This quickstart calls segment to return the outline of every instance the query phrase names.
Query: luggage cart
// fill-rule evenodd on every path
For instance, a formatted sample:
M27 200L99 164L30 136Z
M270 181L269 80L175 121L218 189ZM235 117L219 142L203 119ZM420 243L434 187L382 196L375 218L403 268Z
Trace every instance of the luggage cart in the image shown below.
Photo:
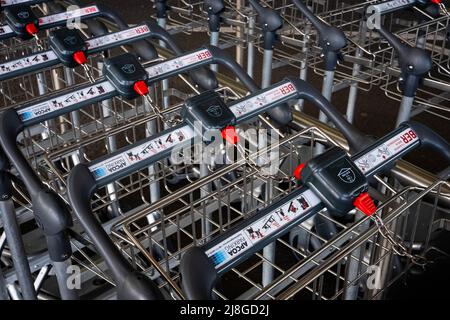
M292 164L289 160L293 158L304 161L311 157L314 143L327 141L327 137L315 128L310 128L286 138L262 151L267 152L279 149L281 159L285 160L282 169L283 173L275 176L266 176L261 173L261 168L247 165L255 159L246 159L212 173L206 178L193 181L188 187L167 195L161 202L137 209L135 214L126 217L116 225L113 232L116 245L120 245L124 254L133 256L132 261L136 267L152 278L157 278L161 275L153 269L151 260L158 260L159 270L163 268L175 283L180 283L178 266L180 258L192 245L201 245L233 226L259 212L263 208L290 194L296 187L292 180L285 180L283 184L277 185L273 201L266 203L255 190L259 184L266 184L272 177L275 181L290 174L293 168ZM264 289L261 285L261 269L263 264L268 262L260 252L247 261L225 275L225 282L214 292L218 297L226 299L248 299L256 297ZM277 242L277 251L280 256L272 264L275 270L277 280L273 284L278 288L278 279L299 264L295 254L304 255L306 254L290 244L288 239L280 238ZM207 218L210 210L218 214L208 221L214 225L211 235L203 232L202 221ZM215 182L216 188L211 195L201 197L195 191L207 184ZM151 224L146 223L145 216L156 210L161 213L161 219ZM332 219L342 230L353 229L341 221ZM231 179L229 174L233 171L241 172L238 180ZM164 281L159 286L163 289L172 290L171 285ZM291 276L287 279L295 283L296 279ZM241 247L236 246L234 251L239 252ZM205 278L208 273L206 271L201 277ZM139 171L138 176L146 177ZM334 145L332 138L329 145ZM243 211L243 206L250 211ZM163 251L162 255L156 247ZM236 283L230 287L228 283ZM240 244L245 248L245 242ZM255 153L254 158L259 156Z
M427 188L407 187L399 190L391 189L379 211L383 215L386 228L384 232L395 234L394 239L399 238L409 244L407 249L398 246L385 239L383 235L376 225L368 226L368 218L364 218L345 228L335 238L324 245L321 249L306 257L297 265L284 274L279 280L278 285L286 281L284 291L277 290L276 284L259 292L257 297L263 299L333 300L362 299L366 300L373 299L378 300L388 297L390 287L405 276L411 268L420 265L425 266L440 249L430 244L433 234L445 227L445 221L448 214L448 207L441 205L439 198L446 195L441 192L444 186L449 187L448 182L438 181ZM420 253L421 257L420 261L413 261L410 256L413 253ZM302 278L297 281L288 280L300 274L304 274ZM345 245L341 246L344 241Z
M404 242L388 229L366 189L361 189L364 179L387 170L383 167L389 164L418 146L428 146L440 151L446 158L446 162L450 161L450 144L423 125L416 123L404 123L399 128L352 157L346 157L340 148L333 148L299 167L303 184L287 196L239 224L227 230L205 244L191 248L182 256L181 265L182 283L187 296L192 299L211 299L220 279L242 266L248 270L248 261L263 248L273 241L279 239L295 224L306 221L325 207L337 218L346 216L349 208L353 206L373 220L383 237L393 246L393 250L397 255L405 257L420 265L424 263L424 257L410 252ZM289 275L287 281L300 281ZM261 284L260 279L256 278L253 283ZM361 170L352 168L352 162ZM255 290L264 290L264 284ZM380 154L380 150L386 150L387 154ZM275 286L269 286L267 290L273 290ZM318 252L323 252L319 246ZM224 286L230 281L225 281ZM193 266L197 266L194 272Z
M103 186L113 181L122 185L122 177L130 172L135 171L167 156L175 147L171 144L180 144L176 137L181 137L181 141L188 141L193 139L192 130L186 125L181 125L134 145L125 148L110 156L84 166L76 166L69 177L69 198L74 209L90 236L100 248L103 257L107 260L109 265L118 259L118 253L112 251L103 234L98 228L87 221L92 214L84 202L89 201L91 194L79 193L80 181L77 177L83 176L92 183L92 194L95 190L94 203L98 191L102 191L99 195L103 195ZM351 127L329 103L317 91L300 80L288 79L267 89L235 102L230 107L235 115L238 123L245 122L256 114L275 106L287 100L302 98L310 100L319 106L335 123L345 134L354 147L368 142ZM168 274L164 274L164 279L168 281L173 289L173 294L182 295L180 290ZM116 280L122 283L126 279L123 274L115 273ZM122 197L132 196L130 188L125 188ZM198 227L206 232L211 229L201 225ZM207 180L215 172L204 175ZM128 185L129 178L134 179L127 176L124 185ZM162 272L161 268L157 268L158 273ZM161 145L163 147L158 147L158 140ZM138 187L142 191L142 184ZM252 158L253 163L258 162ZM253 145L259 146L259 142ZM164 144L170 144L167 148ZM165 197L160 201L166 201ZM200 191L205 189L199 187ZM227 170L227 175L231 174ZM256 187L260 189L262 185ZM211 224L208 220L207 225Z
M26 127L30 128L24 132L24 144L32 149L25 148L25 154L31 158L32 166L37 164L32 160L38 159L44 154L59 147L66 148L71 144L77 144L77 151L66 155L73 165L86 160L84 151L84 147L80 148L84 137L87 141L98 138L102 131L117 130L118 121L122 121L125 125L132 120L133 115L146 130L142 132L144 136L155 132L147 125L156 119L145 119L145 114L149 112L149 106L137 106L121 104L118 112L109 109L109 116L102 122L98 122L98 114L105 110L101 104L96 108L88 109L80 115L81 121L80 126L72 124L72 128L67 128L61 133L59 127L48 127L47 123L43 124L50 132L49 139L43 139L32 132L36 130L35 124L49 113L54 117L59 116L99 101L111 98L120 93L126 97L131 98L149 93L141 94L142 87L134 87L132 82L130 90L119 78L115 78L118 73L128 79L125 71L120 71L122 65L126 66L133 65L136 71L133 76L141 75L145 79L153 83L184 71L196 74L193 69L197 69L206 64L214 62L223 64L235 71L240 80L253 90L257 88L250 78L218 48L209 47L173 59L159 64L154 64L145 69L131 56L124 56L111 59L107 64L107 70L112 71L107 76L109 80L101 80L89 85L85 85L76 90L55 96L48 100L32 102L15 110L10 109L2 114L3 119L12 117L18 120L19 127L12 129L7 123L12 124L11 119L4 122L3 131L3 147L20 173L25 176L25 183L31 194L35 208L39 207L38 200L46 182L42 175L38 178L29 166L16 145L17 130L21 131ZM114 151L121 142L116 142L121 135L107 137L107 152ZM69 257L66 250L54 249L52 257L64 255L65 259ZM36 215L44 214L38 219L42 222L48 221L44 210L35 211ZM63 194L62 185L55 185L54 191ZM124 105L130 108L128 117L119 116L126 114L128 110L120 110ZM58 165L63 168L68 158L64 158ZM157 111L158 118L166 119L161 111ZM151 101L152 111L159 110ZM32 137L27 145L27 132ZM63 216L65 209L58 213ZM99 155L99 150L95 149L95 154ZM57 243L63 243L63 238ZM113 108L118 105L110 104ZM67 127L71 120L67 120ZM146 89L146 84L141 80ZM206 81L204 76L202 82Z
M444 120L449 120L448 96L450 80L448 32L450 20L448 16L444 16L437 19L432 20L404 30L398 33L397 36L410 45L422 47L430 56L433 63L432 67L423 80L423 84L417 91L412 109L412 115L414 116L424 112ZM389 74L385 76L385 81L381 86L389 98L399 101L401 100L401 87L393 74Z

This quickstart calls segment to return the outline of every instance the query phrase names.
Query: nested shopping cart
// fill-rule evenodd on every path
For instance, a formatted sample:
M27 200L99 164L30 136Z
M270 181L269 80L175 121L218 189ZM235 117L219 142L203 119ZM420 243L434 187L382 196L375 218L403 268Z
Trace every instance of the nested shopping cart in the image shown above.
M353 120L358 90L371 90L375 85L384 89L388 87L387 91L388 96L402 101L402 108L407 109L408 116L413 103L413 116L425 110L432 114L440 115L445 114L445 104L431 103L434 107L426 108L425 98L445 89L446 79L442 77L436 81L428 81L426 69L420 77L426 77L419 91L424 91L422 99L414 100L414 94L405 94L404 87L409 81L408 70L404 70L397 65L406 63L405 55L398 60L398 46L390 41L386 42L386 32L394 34L413 47L419 47L433 56L433 73L445 73L445 49L446 45L448 12L442 4L426 1L410 1L406 2L386 1L345 2L331 6L328 11L324 6L321 12L311 17L306 13L308 6L312 9L309 14L314 14L315 2L294 1L277 7L277 3L270 3L285 20L285 27L279 31L283 45L276 47L274 53L275 67L286 65L297 66L303 79L307 76L306 65L320 76L324 77L324 88L328 79L328 90L324 90L324 95L329 97L332 91L338 91L350 87L346 118ZM331 26L343 31L347 42L345 46L340 46L336 51L338 63L333 65L328 64L329 46L336 46L332 41L323 42L331 32L321 33L316 24L326 23L321 29ZM385 32L381 34L376 30L382 25ZM409 118L399 115L399 123ZM415 65L410 68L421 69ZM425 104L418 108L423 100Z
M45 185L50 185L49 180L55 180L60 176L57 171L69 170L70 166L91 159L93 155L101 156L102 152L110 153L127 141L130 142L127 131L135 125L140 132L134 139L155 133L157 129L154 117L148 118L149 113L156 112L161 119L169 124L173 122L159 111L164 109L163 105L158 107L155 101L163 100L163 94L152 91L152 99L144 79L156 87L158 81L183 72L188 72L192 75L198 74L194 69L214 62L223 64L234 71L239 78L254 92L257 88L250 78L229 58L217 48L209 47L159 63L154 63L144 69L132 55L119 56L108 60L105 67L112 72L107 74L107 78L75 89L11 109L3 113L3 147L24 180L31 197L35 215L42 224L53 227L45 227L44 230L55 230L55 223L47 212L54 210L55 214L62 217L67 216L62 221L71 220L58 202L56 194L43 202L42 195L47 194ZM45 234L53 243L52 259L62 259L65 263L70 257L66 235L67 227L56 221L58 234ZM50 153L67 149L76 145L76 151L67 153L56 160L56 170L52 173L41 170L39 160L43 156ZM109 100L118 94L131 99L144 95L148 96L145 105L116 102ZM169 100L185 99L188 95L182 91L170 90ZM85 106L95 103L93 107L80 111L77 125L72 122L73 112ZM64 195L63 180L52 184L53 191ZM101 148L84 148L83 143L92 143L96 140L100 147L102 134L105 139ZM25 148L23 157L21 148L15 144L19 131L24 133L19 138ZM52 120L62 115L66 126L55 124ZM39 122L49 134L44 137L39 133ZM42 205L46 206L50 203L54 203L54 209L41 209ZM130 73L134 80L128 87L122 83L129 83ZM40 177L32 170L33 165L41 175ZM66 242L65 248L54 249ZM172 108L164 111L170 113L177 110ZM118 215L117 206L113 206L115 215ZM158 191L153 191L152 196L157 198ZM207 77L199 78L203 82L207 81ZM197 92L192 85L186 87ZM119 73L124 79L115 78ZM27 155L32 165L27 164ZM112 191L111 198L115 197ZM114 190L114 186L108 186Z
M311 158L314 144L319 142L334 145L334 141L315 128L308 128L302 131L280 140L257 153L211 173L206 178L194 180L183 189L173 191L167 187L168 194L160 202L153 204L145 203L132 214L122 219L113 229L115 243L122 249L122 253L130 259L134 266L159 283L160 288L176 296L181 291L172 285L180 283L179 264L184 253L193 246L200 246L211 241L215 237L257 214L269 205L276 205L279 200L287 197L296 190L296 185L289 177L295 165ZM244 263L222 275L223 280L214 291L217 297L228 299L268 298L283 294L285 288L308 277L308 272L314 273L334 250L338 252L346 249L350 239L356 238L355 230L362 223L357 218L355 224L332 218L322 211L323 217L337 225L340 232L336 238L325 240L319 233L308 228L308 222L300 226L321 244L319 252L308 252L299 248L286 237L276 239L276 255L269 258L262 250L248 258ZM396 203L403 208L407 208L414 202L409 202L410 198L398 198L404 191L385 182L383 187L388 189L388 193L381 191L378 200L383 203L379 210L386 208L390 203ZM281 168L273 171L267 168L247 164L255 163L258 158L270 159L274 152L280 156ZM238 241L229 249L232 255L247 248L246 239ZM142 182L137 180L134 184L135 195L129 193L132 189L127 190L127 195L142 199ZM270 199L261 198L261 188L264 185L272 191ZM155 212L160 215L160 221L149 223L147 216ZM263 277L265 267L273 270L272 279L268 280ZM256 238L261 230L247 228L248 233ZM297 274L292 271L303 265L309 266ZM192 264L188 266L194 274L200 266ZM448 194L437 193L438 199L445 198L448 202ZM134 174L144 179L148 176L140 171ZM208 278L208 272L202 272L199 278ZM320 259L314 260L318 253L325 253ZM127 177L125 181L132 185L132 177ZM211 194L204 194L200 190L209 190ZM279 215L273 219L283 219L283 215ZM408 252L397 251L408 257ZM388 218L384 217L386 224L391 222ZM337 272L329 270L334 276ZM167 273L161 277L162 270ZM153 265L157 261L158 269ZM285 202L288 210L289 201ZM392 192L392 200L388 194ZM434 225L439 226L437 220Z

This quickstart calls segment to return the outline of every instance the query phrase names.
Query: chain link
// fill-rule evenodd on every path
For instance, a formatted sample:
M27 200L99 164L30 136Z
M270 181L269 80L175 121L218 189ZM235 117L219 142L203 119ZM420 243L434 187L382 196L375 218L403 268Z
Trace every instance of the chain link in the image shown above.
M34 40L35 38L36 45L39 51L40 50L44 50L44 48L42 42L42 41L37 34L33 34Z
M413 264L424 267L430 262L426 258L422 256L409 253L408 250L400 237L387 228L382 219L379 215L375 213L371 217L375 223L380 233L391 245L394 253L399 256L405 257L410 259Z
M439 3L439 6L442 13L447 16L450 16L450 14L448 10L444 4L445 3L440 2L442 3Z
M264 174L264 168L269 168L266 170L270 172L270 163L265 165L261 165L256 163L252 158L251 160L249 153L239 144L237 144L236 147L238 151L245 159L247 159L246 163L250 168L254 169L261 178L266 179L270 179L277 183L290 182L295 182L295 177L290 176L285 173L277 167L277 174Z
M90 83L94 83L95 81L95 79L92 73L90 67L89 69L88 65L84 63L85 64L81 64L82 68L83 68L88 79Z
M148 103L153 112L164 122L172 126L176 125L182 122L184 120L180 117L178 117L176 116L172 118L168 118L155 106L154 105L153 101L149 95L148 94L144 96L144 97Z

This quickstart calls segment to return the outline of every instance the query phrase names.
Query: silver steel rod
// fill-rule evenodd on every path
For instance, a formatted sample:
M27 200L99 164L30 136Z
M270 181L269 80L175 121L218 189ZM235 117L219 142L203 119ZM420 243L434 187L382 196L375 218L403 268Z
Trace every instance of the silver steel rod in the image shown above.
M254 65L255 53L255 49L253 41L249 41L248 43L247 62L247 72L249 76L253 78L254 74ZM253 37L255 30L255 18L256 17L253 16L249 17L249 27L248 31L249 37Z
M9 300L9 296L8 293L5 279L2 271L0 267L0 301Z
M331 101L331 98L333 91L334 76L335 72L333 71L325 71L324 80L323 78L322 95L329 101ZM327 119L326 115L322 112L320 112L319 119L321 122L326 123L328 119Z
M400 106L399 111L397 118L396 126L400 125L402 122L407 121L410 119L413 103L415 98L413 97L409 97L403 96Z
M218 46L219 42L219 32L215 31L213 32L211 32L210 39L210 44L213 46ZM212 71L217 72L218 70L218 65L216 64L212 64L210 67Z
M302 52L304 56L304 58L300 63L300 76L299 74L300 79L304 80L305 82L307 79L308 72L307 59L308 47L307 45L309 41L309 36L310 28L311 28L309 24L305 25L303 40L305 44L302 48ZM302 111L304 106L304 99L300 99L296 105L295 107L297 111Z
M262 83L261 85L262 89L269 87L271 85L272 71L273 50L269 50L265 49L264 51L263 60L262 79Z
M166 109L170 107L170 99L168 94L169 86L169 80L165 78L162 82L163 105L163 107ZM161 28L166 29L167 22L167 18L158 18L157 21L158 24ZM166 48L166 43L160 39L159 44L162 48Z

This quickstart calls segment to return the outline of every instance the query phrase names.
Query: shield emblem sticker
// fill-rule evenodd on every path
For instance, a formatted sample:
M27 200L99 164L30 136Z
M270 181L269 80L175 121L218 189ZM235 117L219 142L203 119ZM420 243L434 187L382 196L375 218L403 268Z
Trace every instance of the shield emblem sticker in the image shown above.
M66 36L68 37L64 38L64 42L69 45L75 45L77 42L77 38L74 36Z
M127 64L122 67L122 71L126 73L127 74L132 74L136 71L136 67L132 64Z
M207 110L208 114L213 117L217 117L215 118L222 116L223 112L221 107L217 105L212 105L214 106L210 106Z
M338 176L343 182L344 182L349 184L354 182L356 180L356 176L354 172L351 168L343 168L339 171Z

